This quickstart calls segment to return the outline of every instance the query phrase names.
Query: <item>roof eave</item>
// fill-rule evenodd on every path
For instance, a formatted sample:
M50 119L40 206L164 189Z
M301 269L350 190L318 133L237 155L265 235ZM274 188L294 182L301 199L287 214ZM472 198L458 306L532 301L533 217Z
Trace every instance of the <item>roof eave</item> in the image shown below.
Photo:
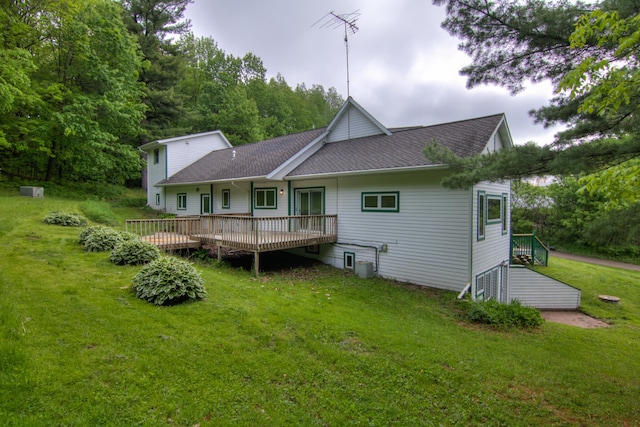
M371 169L355 171L330 172L324 173L310 174L291 176L284 177L284 179L289 181L314 178L327 178L349 176L357 175L376 174L388 173L407 172L433 170L441 170L449 168L444 164L437 164L435 165L426 165L402 167L375 169Z

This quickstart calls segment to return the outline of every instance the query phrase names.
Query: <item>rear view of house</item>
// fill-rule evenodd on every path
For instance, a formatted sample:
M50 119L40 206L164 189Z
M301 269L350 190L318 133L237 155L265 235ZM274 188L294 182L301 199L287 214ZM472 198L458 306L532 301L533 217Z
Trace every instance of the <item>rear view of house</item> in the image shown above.
M180 215L208 215L209 242L224 246L236 246L259 253L266 250L285 249L346 270L366 265L373 274L405 282L457 291L469 289L474 298L508 299L510 247L510 182L483 182L464 190L448 190L439 183L450 172L446 165L434 163L425 157L423 150L427 144L437 142L460 156L469 156L508 148L513 144L505 116L500 114L442 124L391 129L385 127L350 97L327 127L235 147L229 146L221 134L215 134L217 142L196 152L180 153L191 150L193 136L154 142L141 147L150 154L148 201L151 207ZM246 245L231 237L217 237L225 228L255 234L255 246ZM288 245L267 244L267 231L273 239L291 238ZM161 159L156 163L156 149Z

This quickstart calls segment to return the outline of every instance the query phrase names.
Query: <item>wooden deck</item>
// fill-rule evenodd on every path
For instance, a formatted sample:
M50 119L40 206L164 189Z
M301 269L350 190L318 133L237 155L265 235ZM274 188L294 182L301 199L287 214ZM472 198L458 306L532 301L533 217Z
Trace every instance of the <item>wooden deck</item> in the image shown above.
M162 219L126 220L126 231L139 235L144 240L152 243L164 250L173 250L199 247L204 244L209 244L251 251L256 253L337 242L337 215L269 217L263 218L233 215L203 215L205 216Z

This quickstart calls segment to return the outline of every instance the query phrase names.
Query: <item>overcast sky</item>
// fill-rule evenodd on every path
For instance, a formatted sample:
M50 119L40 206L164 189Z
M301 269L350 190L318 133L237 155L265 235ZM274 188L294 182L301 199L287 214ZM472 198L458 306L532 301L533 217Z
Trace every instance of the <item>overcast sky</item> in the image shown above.
M445 16L444 8L433 6L430 0L197 0L186 8L186 17L192 22L192 30L196 36L211 36L224 51L239 57L251 52L261 58L270 78L280 73L291 87L303 82L309 87L316 83L327 89L333 86L346 100L347 94L347 79L344 28L321 27L329 18L327 13L348 14L358 11L357 32L349 37L350 95L386 127L436 124L505 112L515 144L531 141L547 145L559 129L546 129L533 123L527 111L546 105L552 95L551 86L547 84L533 86L513 97L507 90L490 85L467 90L465 78L459 75L459 69L470 62L470 58L456 48L459 42L439 26Z

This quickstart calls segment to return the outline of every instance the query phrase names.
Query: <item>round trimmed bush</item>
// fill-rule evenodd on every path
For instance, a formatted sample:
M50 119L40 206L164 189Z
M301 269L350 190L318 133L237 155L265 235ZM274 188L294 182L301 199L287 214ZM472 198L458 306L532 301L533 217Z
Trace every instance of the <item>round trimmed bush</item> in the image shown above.
M48 214L43 218L43 222L46 224L77 227L86 225L86 219L79 214L75 213L55 212L55 211Z
M110 227L97 227L85 237L82 244L85 251L94 252L100 252L111 251L119 243L123 241L123 239L120 232Z
M122 242L116 244L110 255L111 262L120 265L135 265L146 264L156 259L160 256L160 250L154 245L136 238L136 239L123 240Z
M90 226L85 228L81 231L79 235L78 242L83 246L85 242L90 235L95 232L101 229L108 228L110 228L109 227L101 225L96 225L98 226Z
M207 294L203 284L204 282L201 276L189 262L173 257L164 256L157 259L144 266L132 279L136 296L147 301L157 305L175 305L186 301L205 298Z

